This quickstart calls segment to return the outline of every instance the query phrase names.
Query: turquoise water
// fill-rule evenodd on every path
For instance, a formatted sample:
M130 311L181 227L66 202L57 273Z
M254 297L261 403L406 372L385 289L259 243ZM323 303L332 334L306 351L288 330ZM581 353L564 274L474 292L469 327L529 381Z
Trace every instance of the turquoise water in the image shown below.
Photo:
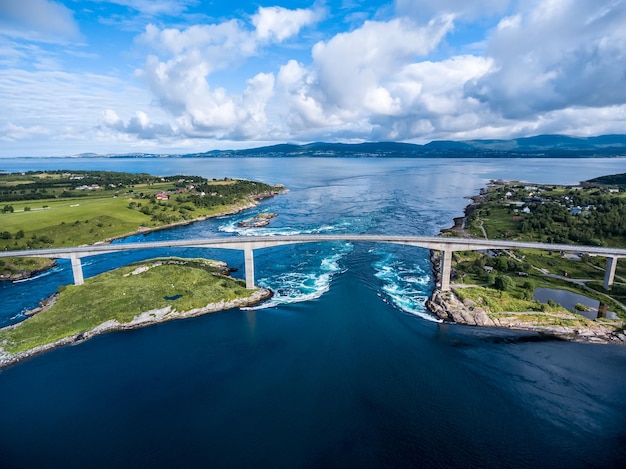
M626 348L565 343L526 333L436 323L422 304L434 285L426 249L363 243L323 243L262 249L255 252L257 282L276 291L273 301L260 308L222 312L133 331L103 335L79 345L58 349L0 372L0 467L134 467L141 465L156 467L402 467L515 466L620 467L626 455ZM251 212L133 238L132 240L287 233L385 233L434 235L461 214L470 196L490 179L512 178L535 182L576 183L580 179L625 171L626 160L396 160L304 158L300 159L138 160L0 160L0 169L102 169L171 174L198 174L208 177L245 177L288 186L291 192L264 202ZM0 321L6 324L21 320L24 311L72 278L68 264L61 262L55 270L27 282L0 285ZM243 270L243 256L237 251L191 249L156 253L145 251L85 258L85 276L155 255L171 254L217 258ZM238 221L264 209L280 214L267 227L254 230L237 227Z

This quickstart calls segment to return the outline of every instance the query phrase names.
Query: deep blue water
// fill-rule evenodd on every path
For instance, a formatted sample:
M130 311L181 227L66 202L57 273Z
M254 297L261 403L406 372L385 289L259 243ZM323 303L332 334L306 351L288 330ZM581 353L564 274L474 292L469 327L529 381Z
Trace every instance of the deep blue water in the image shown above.
M422 304L434 285L426 249L359 243L332 243L278 247L255 251L256 281L276 291L273 301L258 309L228 311L128 332L113 333L44 354L0 372L0 467L452 467L623 467L626 456L626 347L571 344L521 332L443 324L433 321ZM303 159L208 159L122 160L36 159L0 160L0 169L14 171L36 169L101 169L162 174L197 174L207 177L244 177L288 186L291 192L266 201L250 212L132 238L136 240L212 236L295 233L386 233L435 235L461 214L469 196L491 179L518 179L540 183L576 183L582 179L626 171L625 159L575 160ZM0 325L23 320L23 312L72 279L68 264L61 261L55 270L27 282L0 284ZM161 252L145 251L83 258L86 277L156 254L215 257L243 270L243 255L237 251L190 249ZM236 221L264 210L280 213L268 227L255 230L236 228Z

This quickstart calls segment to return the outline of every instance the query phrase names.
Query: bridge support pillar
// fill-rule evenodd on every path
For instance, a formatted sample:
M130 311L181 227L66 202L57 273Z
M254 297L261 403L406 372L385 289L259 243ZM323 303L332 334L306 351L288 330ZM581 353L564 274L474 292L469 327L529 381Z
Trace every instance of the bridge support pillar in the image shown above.
M252 247L246 247L244 250L245 267L245 271L246 289L254 289L255 287L254 262L253 251Z
M613 284L615 276L617 262L618 258L616 257L607 257L607 261L604 279L604 290L610 290Z
M71 262L72 271L74 279L74 285L84 285L84 280L81 261L75 254L71 254L70 258Z
M440 270L440 287L441 291L449 291L450 289L451 266L453 250L444 250L441 251Z

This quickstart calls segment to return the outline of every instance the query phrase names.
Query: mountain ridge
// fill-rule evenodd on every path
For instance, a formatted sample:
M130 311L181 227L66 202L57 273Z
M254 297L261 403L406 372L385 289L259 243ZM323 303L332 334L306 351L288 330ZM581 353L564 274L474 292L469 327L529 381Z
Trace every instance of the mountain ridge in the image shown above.
M414 157L418 158L439 157L514 158L527 157L545 157L549 158L562 157L609 157L626 156L626 135L614 134L586 137L574 137L556 134L545 134L536 136L511 139L480 139L460 141L444 140L436 140L423 145L403 142L383 142L343 143L316 142L305 144L284 143L254 148L235 150L212 150L205 152L174 155L136 154L110 155L117 158L180 157L194 158L213 157Z

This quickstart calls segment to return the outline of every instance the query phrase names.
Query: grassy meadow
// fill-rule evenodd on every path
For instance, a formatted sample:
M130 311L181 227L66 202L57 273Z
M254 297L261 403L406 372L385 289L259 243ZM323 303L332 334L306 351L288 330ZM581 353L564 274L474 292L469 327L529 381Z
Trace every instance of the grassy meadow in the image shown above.
M18 327L0 330L0 344L7 352L14 353L31 349L36 346L48 344L63 338L86 332L112 318L121 323L127 323L141 313L170 306L177 311L182 312L204 307L208 304L248 297L255 291L246 289L243 281L219 274L225 265L204 259L190 259L168 258L150 260L127 266L86 279L84 285L62 287L55 303L48 309L25 320Z

